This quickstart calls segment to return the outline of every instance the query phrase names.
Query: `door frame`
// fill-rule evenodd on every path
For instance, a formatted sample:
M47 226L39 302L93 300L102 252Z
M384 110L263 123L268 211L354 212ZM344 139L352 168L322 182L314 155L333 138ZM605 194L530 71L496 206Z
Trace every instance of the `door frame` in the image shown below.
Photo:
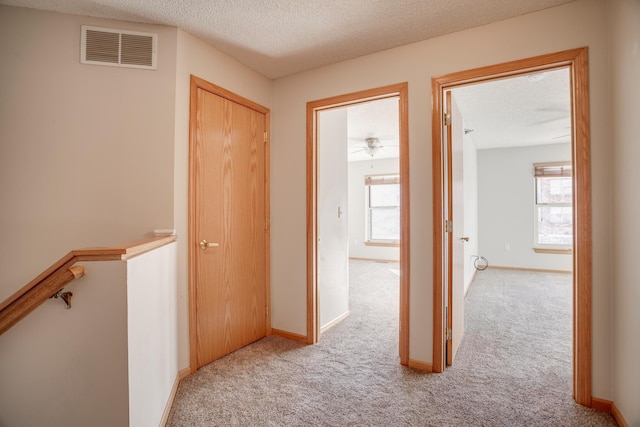
M317 169L318 163L317 130L317 113L322 110L351 105L381 99L399 96L399 153L401 192L400 198L401 220L400 259L400 320L399 345L400 363L405 366L409 364L409 275L410 259L409 184L408 116L408 84L407 82L307 102L306 133L307 144L306 151L307 189L307 298L307 344L315 344L319 340L317 265L317 227L318 223L317 214Z
M592 367L591 344L591 291L592 277L590 138L588 63L588 48L584 47L449 74L432 78L433 113L432 118L433 188L433 230L434 236L433 261L434 271L433 284L434 319L433 342L433 368L435 373L444 371L443 290L443 247L444 243L443 222L443 187L442 164L443 158L442 135L442 97L444 90L466 84L492 80L549 69L568 67L571 79L572 127L572 159L574 171L573 200L574 233L573 254L573 397L577 403L591 407L591 385Z
M191 75L190 80L189 138L188 207L188 277L189 299L189 330L190 370L192 374L198 370L197 345L197 295L196 258L194 254L199 250L198 241L196 234L196 198L195 192L196 138L198 130L197 115L197 89L202 89L240 105L265 115L265 128L266 132L264 165L265 169L265 279L266 328L265 335L271 335L270 284L270 110L267 108L201 78Z

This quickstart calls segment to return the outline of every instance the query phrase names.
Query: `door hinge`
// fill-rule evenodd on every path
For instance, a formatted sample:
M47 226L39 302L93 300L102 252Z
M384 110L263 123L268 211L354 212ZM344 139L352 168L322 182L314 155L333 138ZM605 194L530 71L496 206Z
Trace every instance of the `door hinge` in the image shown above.
M449 233L453 231L453 224L451 220L446 220L445 223L445 232Z
M444 124L445 126L449 126L451 123L451 114L449 113L445 113L444 116Z
M268 139L268 133L266 132L264 132L264 143L267 143Z
M269 315L269 306L265 306L265 317L268 317Z
M450 328L446 328L446 334L445 338L447 341L452 340L452 329Z
M267 230L268 230L269 224L269 222L267 218L265 218L264 225L264 229Z

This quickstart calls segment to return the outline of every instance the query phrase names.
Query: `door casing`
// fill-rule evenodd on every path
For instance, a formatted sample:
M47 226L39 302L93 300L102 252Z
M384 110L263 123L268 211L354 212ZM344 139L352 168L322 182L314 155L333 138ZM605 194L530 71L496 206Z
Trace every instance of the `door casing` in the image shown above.
M189 292L189 332L190 354L190 370L192 374L198 369L197 346L197 296L196 292L197 278L195 251L200 250L198 245L200 237L196 235L196 207L195 178L197 122L197 89L203 89L235 103L264 114L266 131L264 163L265 184L264 188L265 230L265 279L266 331L267 336L271 334L270 284L270 166L270 110L256 103L198 77L191 75L190 82L189 159L188 221L188 270Z
M307 174L307 328L307 344L314 344L318 342L319 335L318 314L317 253L317 167L318 163L317 138L317 111L391 97L399 96L399 114L400 128L399 137L401 197L400 206L401 211L400 276L400 328L399 347L400 361L402 365L409 365L409 269L410 265L409 216L409 178L408 133L408 85L406 82L318 100L307 103L307 162L306 166Z
M574 169L573 200L574 233L573 256L573 396L577 403L591 407L591 378L592 374L591 339L591 290L592 278L590 137L588 62L588 48L584 47L490 66L463 71L432 78L433 115L432 120L433 202L433 270L433 311L434 315L433 346L433 372L444 371L444 353L445 339L443 326L444 290L443 248L445 239L443 215L444 192L443 161L443 122L442 99L444 91L457 86L563 67L568 67L571 76L572 134L571 152Z

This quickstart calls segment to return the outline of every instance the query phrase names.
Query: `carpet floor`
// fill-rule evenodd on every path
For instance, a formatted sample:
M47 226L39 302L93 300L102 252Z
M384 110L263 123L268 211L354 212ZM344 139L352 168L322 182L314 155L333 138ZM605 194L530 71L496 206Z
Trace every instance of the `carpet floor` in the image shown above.
M453 365L442 374L427 374L400 366L398 354L398 264L351 260L350 265L350 316L323 334L318 345L307 346L275 336L267 337L208 365L181 381L169 417L168 426L616 426L611 415L578 405L571 398L571 275L487 269L478 273L465 300L465 335ZM416 327L411 334L423 333Z

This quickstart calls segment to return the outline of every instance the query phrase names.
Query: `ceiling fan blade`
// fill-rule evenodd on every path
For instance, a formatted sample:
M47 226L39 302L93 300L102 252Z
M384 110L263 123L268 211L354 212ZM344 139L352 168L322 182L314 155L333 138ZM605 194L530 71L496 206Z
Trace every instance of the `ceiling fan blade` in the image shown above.
M400 139L397 137L348 137L347 140L349 141L353 141L366 142L367 139L369 139L373 138L378 140L379 141L388 141L386 140L392 141L396 141Z
M559 121L568 120L568 117L561 116L563 117L557 117L544 119L536 121L531 123L532 126L542 125L544 124L551 123Z

